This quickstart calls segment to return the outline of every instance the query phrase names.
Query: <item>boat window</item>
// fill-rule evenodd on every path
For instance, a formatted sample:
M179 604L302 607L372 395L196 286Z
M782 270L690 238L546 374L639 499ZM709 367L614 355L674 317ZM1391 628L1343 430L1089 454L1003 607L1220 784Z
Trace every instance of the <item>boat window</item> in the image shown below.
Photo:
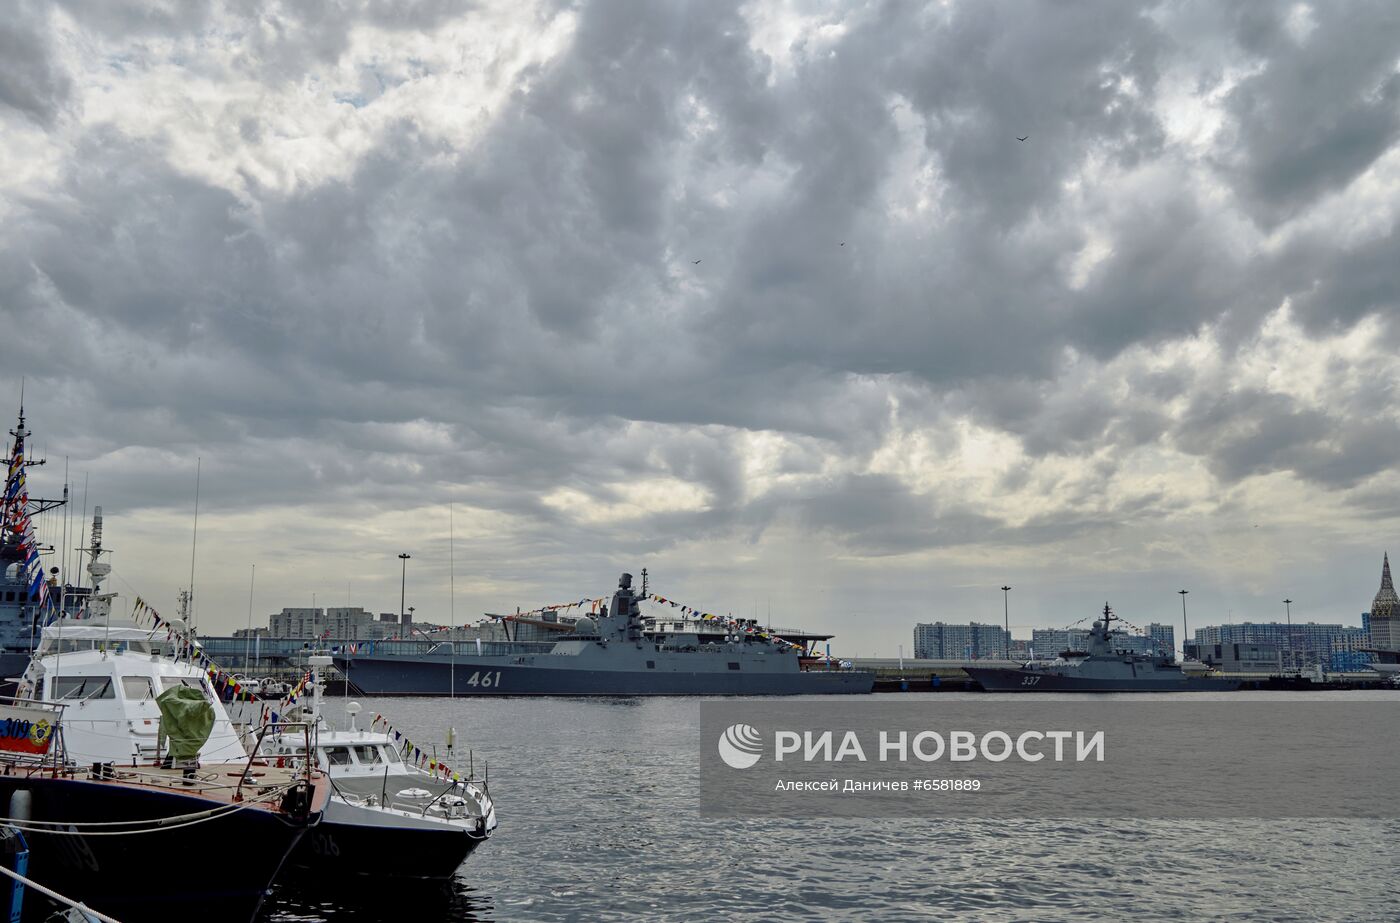
M359 745L353 748L358 762L362 765L369 766L380 762L377 748L373 746Z
M328 764L332 766L343 766L351 764L350 751L348 747L340 746L326 747L324 751Z
M200 679L192 676L177 677L166 676L161 678L162 691L181 685L199 690L208 699L210 694Z
M116 697L110 676L61 676L53 678L52 699L67 700L109 699Z
M142 676L125 676L121 678L123 694L126 699L134 701L149 701L155 698L154 688L150 678Z
M403 762L397 750L390 747L385 747L383 750L384 756L387 762L391 764L397 764Z
M740 670L740 662L728 662L728 670Z

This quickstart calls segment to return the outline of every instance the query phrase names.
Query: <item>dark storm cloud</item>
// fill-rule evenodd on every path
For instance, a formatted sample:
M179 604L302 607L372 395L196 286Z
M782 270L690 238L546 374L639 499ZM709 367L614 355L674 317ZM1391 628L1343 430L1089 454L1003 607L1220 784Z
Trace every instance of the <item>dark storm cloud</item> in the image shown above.
M1222 159L1235 185L1258 220L1270 226L1293 215L1323 195L1343 188L1393 145L1400 130L1400 75L1397 71L1397 50L1400 45L1400 8L1383 0L1366 3L1317 3L1308 8L1313 27L1300 40L1284 23L1298 9L1286 4L1245 4L1223 13L1234 20L1234 32L1243 51L1259 64L1259 72L1243 79L1227 96L1235 147Z
M1345 329L1369 315L1377 315L1388 320L1393 327L1400 314L1400 239L1393 225L1387 234L1346 248L1329 247L1312 237L1305 238L1289 250L1287 256L1295 264L1281 271L1299 276L1294 305L1301 319L1313 329Z
M1038 207L1051 206L1060 193L1059 182L1081 167L1085 153L1129 165L1160 150L1164 136L1151 109L1164 37L1153 21L1129 4L1091 2L1070 4L969 4L953 7L946 21L924 31L911 28L915 23L894 16L882 22L868 50L892 46L891 82L929 118L925 139L960 196L958 206L995 225L1012 226ZM1030 147L1014 140L1029 135Z
M56 50L49 34L49 23L40 4L21 1L18 8L0 20L0 106L7 106L44 126L51 125L69 99L70 81L62 66L56 59Z
M1118 3L956 5L946 11L901 4L833 12L842 28L763 54L739 5L602 3L523 14L577 16L565 49L521 74L469 144L456 142L378 79L354 104L389 116L349 168L280 185L241 162L222 183L172 154L168 137L101 120L52 134L63 153L51 183L7 192L0 241L0 307L32 340L0 342L6 375L24 374L51 405L49 441L88 458L128 508L184 505L194 456L204 454L210 502L228 509L297 504L388 510L457 499L540 527L502 541L561 561L571 548L636 550L734 533L758 542L775 523L832 538L860 554L889 555L972 542L1037 543L1084 535L1110 522L1167 516L1180 505L1153 488L1104 498L1122 455L1149 446L1200 457L1222 485L1284 469L1326 487L1349 488L1383 472L1395 454L1392 420L1352 398L1321 411L1247 383L1222 382L1189 365L1101 371L1193 336L1220 336L1226 355L1258 348L1259 323L1288 297L1308 327L1340 330L1395 309L1394 233L1342 246L1323 231L1300 235L1272 257L1241 241L1238 218L1193 170L1222 171L1256 221L1281 222L1355 179L1393 143L1395 34L1383 6L1317 8L1317 29L1298 45L1273 9L1231 19L1238 64L1261 64L1226 96L1224 136L1238 139L1199 163L1172 143L1160 117L1162 75L1194 53L1175 21L1212 19L1208 7L1137 11ZM462 11L427 2L395 14L380 6L295 5L264 22L260 5L155 9L69 4L70 17L109 45L168 66L152 39L241 43L234 59L190 62L202 79L257 82L271 98L348 53L355 28L433 29ZM1012 437L1024 455L989 475L1059 507L1012 529L975 500L870 471L872 457L905 426L927 429L935 458L956 457L964 419ZM625 522L584 522L547 499L566 489L606 506L627 502L627 485L660 478L695 486L705 509L655 510ZM0 87L36 87L21 110L52 125L73 80L49 56L43 68L0 66ZM293 118L261 106L199 107L201 120L237 111L236 131L207 143L259 150ZM775 485L754 496L746 433L783 433ZM1043 459L1077 459L1083 476L1045 479L1033 467ZM414 61L379 61L405 82L434 75ZM1100 237L1104 250L1075 284L1069 267ZM928 177L919 203L910 174Z
M983 542L1002 533L997 520L968 508L965 504L914 491L894 476L865 474L824 480L800 489L778 491L746 512L745 519L761 527L776 519L788 519L809 534L828 537L860 554L876 556L895 555L926 549Z
M1256 474L1289 469L1302 478L1330 487L1352 487L1370 476L1393 469L1400 452L1400 429L1392 419L1369 419L1304 407L1286 396L1244 388L1216 398L1200 396L1173 436L1180 448L1204 457L1221 480L1229 483Z

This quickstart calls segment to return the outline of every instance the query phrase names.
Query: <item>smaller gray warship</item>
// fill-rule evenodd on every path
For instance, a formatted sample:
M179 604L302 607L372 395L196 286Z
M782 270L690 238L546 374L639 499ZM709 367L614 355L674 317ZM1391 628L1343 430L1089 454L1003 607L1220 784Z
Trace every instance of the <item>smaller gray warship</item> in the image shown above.
M1031 661L1019 668L999 667L966 667L966 672L989 692L1129 692L1232 691L1240 688L1242 682L1199 671L1187 671L1168 654L1145 654L1114 648L1114 639L1126 633L1111 626L1114 621L1121 621L1106 603L1101 617L1092 624L1087 651L1064 651L1055 660L1042 662Z

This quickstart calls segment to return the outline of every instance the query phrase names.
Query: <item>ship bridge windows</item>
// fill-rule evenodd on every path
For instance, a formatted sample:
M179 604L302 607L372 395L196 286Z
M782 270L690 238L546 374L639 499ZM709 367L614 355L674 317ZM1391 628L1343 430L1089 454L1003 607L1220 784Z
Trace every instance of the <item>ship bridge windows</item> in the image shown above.
M198 690L207 700L212 698L208 689L201 681L199 677L185 676L164 676L160 678L163 692L176 686L184 686Z
M150 701L156 697L153 684L150 678L145 676L122 676L121 680L123 695L128 701Z
M82 701L94 699L115 699L114 687L109 676L58 676L52 680L52 698L59 700L73 700Z
M327 762L331 766L346 766L351 765L351 759L350 748L345 746L331 746L323 748L323 752Z
M40 651L43 655L95 650L115 652L127 651L135 653L147 654L152 652L152 646L148 641L132 640L108 641L101 639L73 639L61 638L55 641L44 639Z
M381 762L378 748L371 745L356 745L353 748L357 762L363 766L372 766Z
M402 759L397 751L391 747L384 747L383 750L385 761L390 764L397 764L402 762Z

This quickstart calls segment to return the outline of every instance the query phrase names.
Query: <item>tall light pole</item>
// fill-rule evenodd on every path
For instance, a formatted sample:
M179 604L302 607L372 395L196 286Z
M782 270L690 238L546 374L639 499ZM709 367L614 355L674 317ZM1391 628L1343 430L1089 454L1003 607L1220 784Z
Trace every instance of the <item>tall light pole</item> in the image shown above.
M1294 667L1293 638L1291 628L1291 599L1284 599L1284 603L1286 607L1287 631L1288 653L1290 668Z
M404 605L405 601L406 583L406 564L411 556L406 553L400 553L398 556L402 563L401 584L401 594L400 623L402 626L403 617L405 610Z
M250 669L251 650L253 630L252 629L252 621L253 599L255 580L255 564L251 565L250 580L250 584L247 628L245 636L245 656L243 664L245 669Z
M1186 660L1187 627L1186 604L1186 595L1190 592L1186 589L1182 589L1177 592L1181 595L1183 618L1182 658L1183 662Z
M1008 660L1011 659L1011 634L1009 628L1009 592L1012 587L1008 585L1003 585L1001 589L1004 595L1004 623L1006 650L1005 655Z

